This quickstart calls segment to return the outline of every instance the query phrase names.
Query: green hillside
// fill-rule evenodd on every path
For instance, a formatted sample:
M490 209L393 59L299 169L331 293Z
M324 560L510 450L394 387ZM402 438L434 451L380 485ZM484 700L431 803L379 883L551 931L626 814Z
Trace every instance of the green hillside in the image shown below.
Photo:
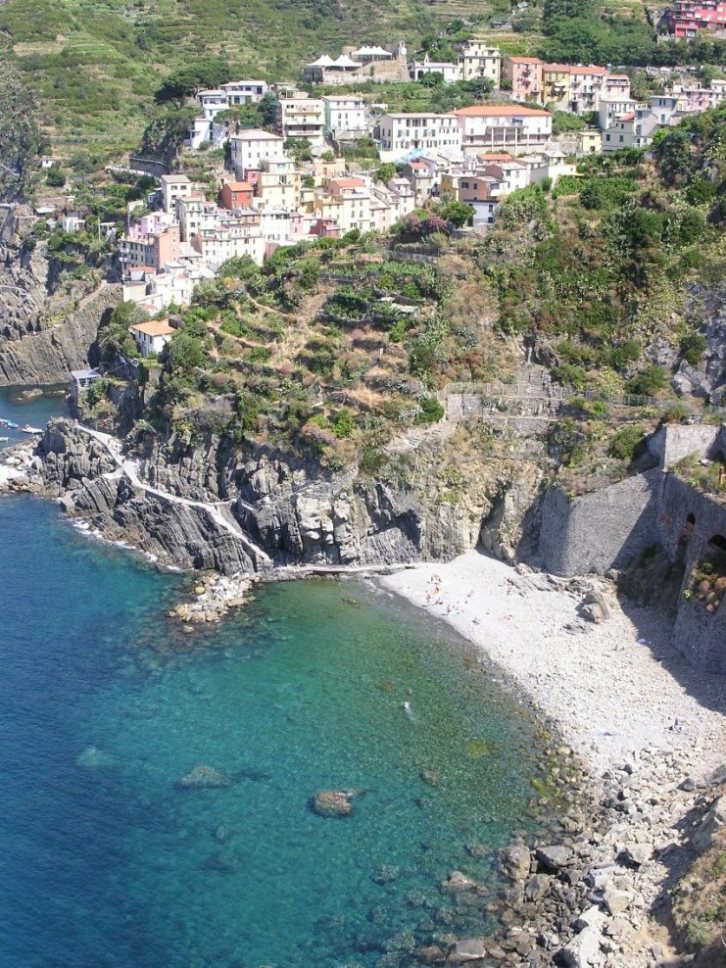
M324 50L337 51L342 45L367 42L390 44L402 39L412 47L441 30L441 24L463 14L470 17L472 11L509 13L509 0L478 0L464 4L442 0L432 5L423 0L312 0L10 0L0 7L0 58L14 60L28 87L36 93L46 130L60 154L68 156L79 150L92 157L135 147L151 110L153 94L166 74L210 56L218 56L231 66L233 74L280 79L299 79L301 65Z

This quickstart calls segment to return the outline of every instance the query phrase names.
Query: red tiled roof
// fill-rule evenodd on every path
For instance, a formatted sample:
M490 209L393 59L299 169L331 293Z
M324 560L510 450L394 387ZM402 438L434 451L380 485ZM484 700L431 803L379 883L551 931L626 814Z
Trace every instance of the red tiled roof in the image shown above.
M331 180L331 184L341 188L352 188L364 186L364 181L358 178L351 177L349 178L340 178Z
M514 104L508 105L476 105L459 109L454 112L457 117L501 117L516 116L539 117L551 117L551 113L543 109L538 109L526 107Z

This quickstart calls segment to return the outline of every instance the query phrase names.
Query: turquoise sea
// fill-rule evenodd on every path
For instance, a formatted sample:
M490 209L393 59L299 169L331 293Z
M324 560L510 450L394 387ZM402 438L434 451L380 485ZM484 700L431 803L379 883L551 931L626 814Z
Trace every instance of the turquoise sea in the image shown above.
M409 952L440 934L481 935L491 926L487 906L498 891L493 853L517 831L529 829L541 752L532 715L496 682L496 673L452 633L366 583L301 582L262 587L251 605L212 630L189 637L166 613L190 583L184 576L161 573L134 556L79 535L48 503L25 497L0 499L0 966L61 966L195 966L402 966L416 964ZM350 818L323 819L309 810L309 798L319 789L361 789ZM491 894L466 907L438 884L457 868L490 886ZM175 782L200 762L233 776L229 789L179 790ZM58 401L40 400L15 409L31 424L59 407ZM7 393L0 393L0 414L17 420Z

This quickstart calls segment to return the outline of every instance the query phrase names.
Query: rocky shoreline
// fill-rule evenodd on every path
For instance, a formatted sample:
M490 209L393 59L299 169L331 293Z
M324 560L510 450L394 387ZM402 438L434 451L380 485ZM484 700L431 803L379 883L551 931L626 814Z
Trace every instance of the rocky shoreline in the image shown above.
M497 906L506 927L500 937L477 939L487 954L481 963L581 968L645 968L692 963L693 954L682 952L687 929L673 929L671 904L679 881L711 845L714 836L726 838L726 718L726 684L720 677L697 674L669 645L665 617L649 610L625 615L610 583L594 576L572 581L557 579L471 553L446 564L423 565L407 573L383 578L380 584L449 624L488 654L519 693L522 689L565 745L558 750L570 761L562 791L574 801L549 839L514 843L501 856L502 871L512 883Z
M477 567L488 561L497 574L456 574L457 562L427 566L383 579L385 586L448 622L468 638L481 644L563 736L553 745L552 790L565 809L558 829L532 843L514 842L503 852L499 863L508 885L496 899L466 871L453 871L439 890L452 903L451 930L435 930L429 943L382 949L380 968L449 963L537 966L556 965L597 968L637 968L685 963L675 951L668 929L670 888L697 854L699 822L726 788L713 758L725 748L723 724L717 713L702 717L680 692L670 715L663 716L655 687L639 662L614 683L600 678L603 653L609 666L627 665L623 651L646 654L639 640L622 641L623 623L614 630L609 614L614 602L607 587L592 581L576 586L477 556ZM256 575L244 573L206 575L196 584L193 601L178 605L173 614L188 632L221 618L229 608L245 603ZM73 515L77 493L59 493L58 481L50 480L34 441L24 441L6 452L0 468L0 493L28 492L58 499ZM83 473L117 486L118 473L108 454L94 444L86 455L64 455L78 461L78 493ZM500 933L479 937L456 937L456 910L469 911L475 906L504 925ZM581 666L579 683L566 669L584 643L592 661ZM636 705L655 728L649 729L632 714ZM650 688L629 696L628 681ZM545 814L551 805L543 791L539 804ZM92 519L93 507L82 507L82 520ZM539 613L536 598L544 591L547 601ZM615 736L607 727L622 712ZM101 535L115 541L123 531L108 533L102 528ZM282 569L279 577L290 578L294 569ZM548 665L552 654L566 663ZM664 744L662 730L672 730Z

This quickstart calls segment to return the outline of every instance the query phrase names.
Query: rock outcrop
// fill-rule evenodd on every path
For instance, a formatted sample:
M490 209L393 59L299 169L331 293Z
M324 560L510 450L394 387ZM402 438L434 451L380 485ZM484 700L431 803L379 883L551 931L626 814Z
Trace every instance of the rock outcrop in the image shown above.
M30 252L24 252L13 238L0 244L0 284L3 290L0 305L0 385L53 385L67 382L70 370L87 367L99 326L121 299L121 287L96 281L82 282L61 279L55 261L46 255L40 246Z
M715 406L722 405L726 396L726 282L710 287L694 286L689 303L689 316L699 328L706 341L706 348L698 362L694 364L682 361L672 381L675 390L685 396L692 395L706 399Z
M312 458L298 457L260 445L240 453L214 435L200 441L178 436L164 443L152 438L135 454L117 454L69 420L52 421L40 446L44 462L45 493L61 499L69 513L86 518L108 538L127 541L147 552L186 569L210 569L228 575L260 573L276 566L311 564L334 566L406 563L424 559L449 559L477 545L483 520L489 517L502 487L503 470L495 461L481 462L480 475L453 500L442 500L435 457L422 461L423 471L405 484L370 480L357 476L356 468L332 473ZM520 501L534 500L542 476L538 464L524 461L516 483ZM502 528L493 538L499 547L516 545L522 521L503 515Z

